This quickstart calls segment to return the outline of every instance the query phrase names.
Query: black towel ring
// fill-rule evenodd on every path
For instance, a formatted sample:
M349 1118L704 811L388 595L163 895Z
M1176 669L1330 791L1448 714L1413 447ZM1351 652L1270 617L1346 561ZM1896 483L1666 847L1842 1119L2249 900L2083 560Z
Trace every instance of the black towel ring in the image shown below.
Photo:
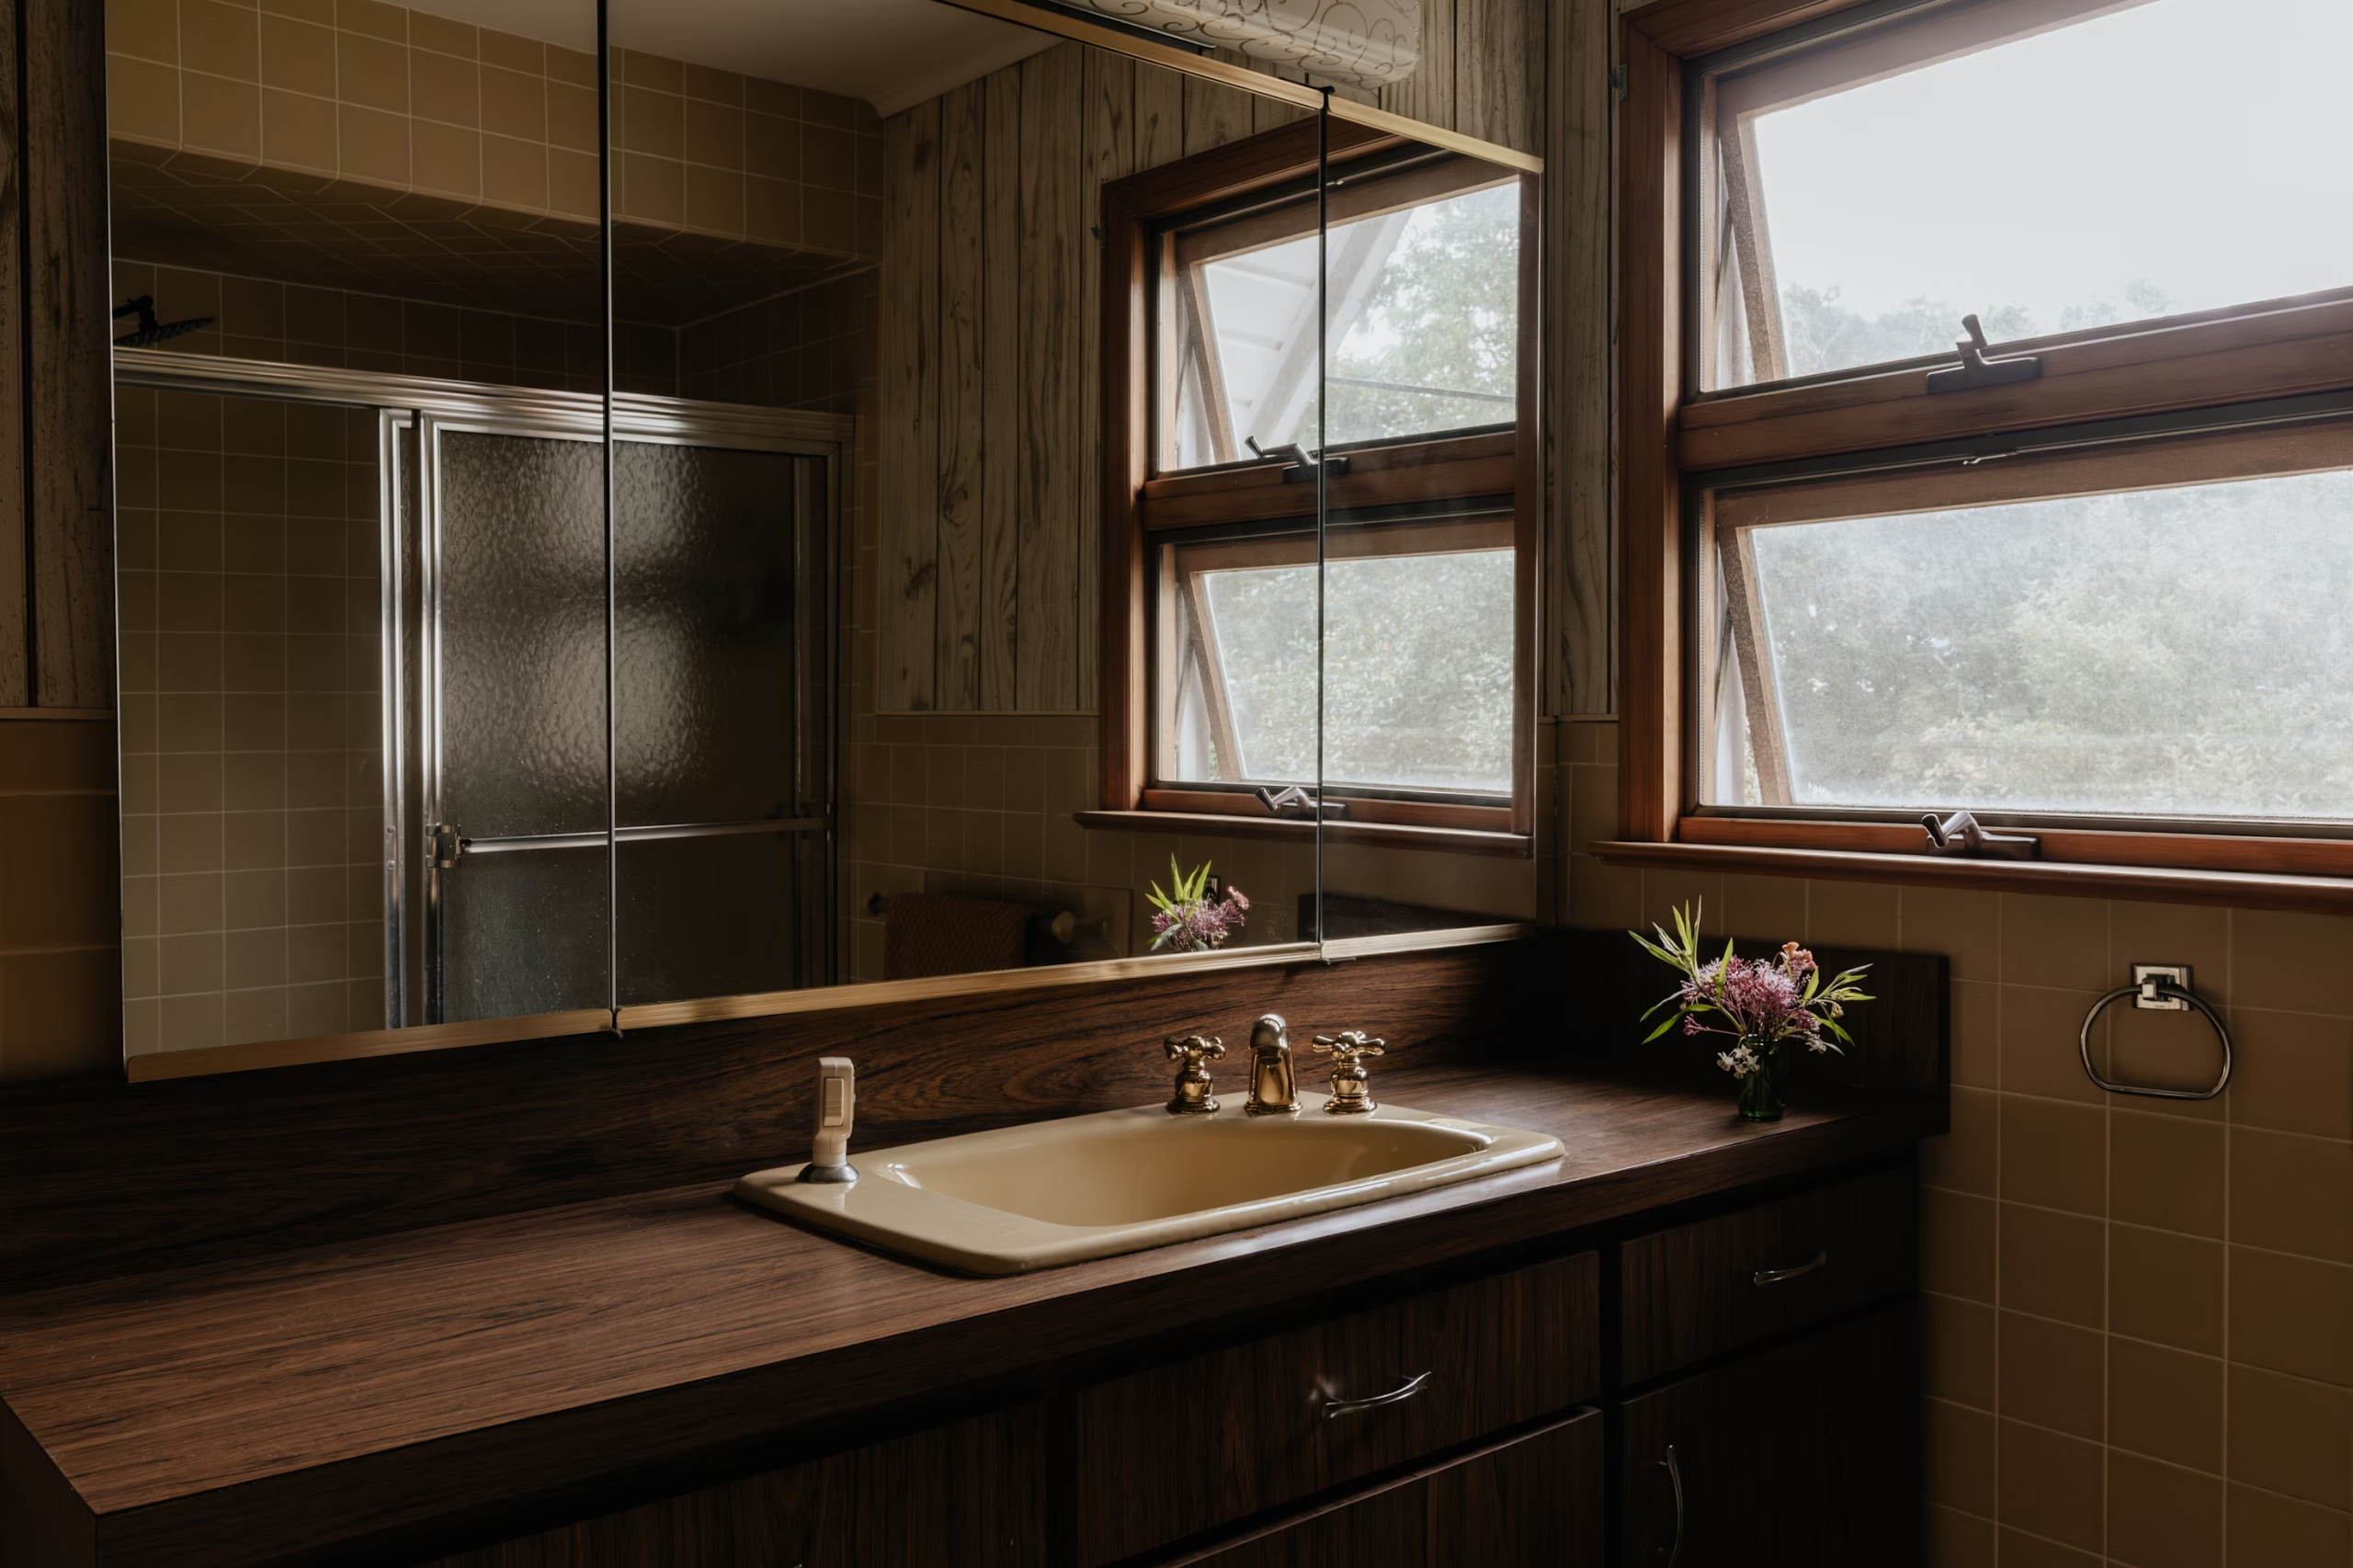
M2095 1003L2086 1015L2079 1033L2079 1048L2084 1070L2094 1084L2110 1093L2188 1100L2208 1100L2221 1096L2230 1081L2233 1066L2232 1043L2225 1025L2217 1013L2193 992L2166 979L2154 978L2110 991ZM2177 1002L2205 1016L2216 1032L2222 1050L2221 1074L2211 1087L2201 1090L2140 1086L2112 1082L2102 1076L2094 1065L2088 1040L2094 1024L2106 1006L2128 995L2148 1004L2161 999Z

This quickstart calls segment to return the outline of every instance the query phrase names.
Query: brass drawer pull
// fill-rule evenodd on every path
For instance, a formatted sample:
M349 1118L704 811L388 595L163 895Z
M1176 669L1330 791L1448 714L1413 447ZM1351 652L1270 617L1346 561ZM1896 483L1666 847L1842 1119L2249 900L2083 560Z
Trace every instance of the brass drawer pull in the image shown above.
M1434 1373L1426 1371L1409 1379L1397 1388L1383 1394L1355 1400L1327 1400L1323 1406L1323 1417L1328 1420L1350 1414L1404 1402L1415 1396Z
M1808 1262L1789 1267L1759 1269L1753 1274L1753 1284L1762 1286L1791 1280L1812 1273L1826 1266L1829 1260L1827 1251L1820 1251Z

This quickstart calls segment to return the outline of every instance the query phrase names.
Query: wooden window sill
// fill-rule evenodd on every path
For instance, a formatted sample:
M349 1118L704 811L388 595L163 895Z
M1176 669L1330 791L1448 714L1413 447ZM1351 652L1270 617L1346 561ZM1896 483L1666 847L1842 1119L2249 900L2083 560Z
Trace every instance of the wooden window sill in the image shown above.
M1312 842L1316 824L1301 819L1143 810L1088 810L1075 812L1074 821L1086 829L1222 835L1226 836ZM1533 855L1533 836L1506 832L1336 820L1324 823L1326 841L1527 858Z
M2070 896L2205 904L2339 915L2353 913L2353 878L2041 860L2025 861L1938 857L1923 852L1879 852L1780 846L1667 842L1596 841L1587 851L1604 862L1638 868L1783 875Z

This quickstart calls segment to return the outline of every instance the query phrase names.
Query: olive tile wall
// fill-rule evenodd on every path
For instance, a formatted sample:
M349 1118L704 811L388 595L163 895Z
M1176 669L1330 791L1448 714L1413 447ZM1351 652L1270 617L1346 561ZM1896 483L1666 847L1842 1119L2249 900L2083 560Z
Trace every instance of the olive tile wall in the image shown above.
M2353 1560L2353 919L1746 876L1642 872L1605 865L1581 851L1615 830L1615 725L1597 723L1588 759L1567 766L1569 920L1604 928L1663 920L1678 902L1704 900L1710 930L1944 953L1953 960L1952 1131L1925 1149L1923 1187L1927 1561L1935 1568L2110 1563L2136 1568L2341 1568ZM2237 1049L2232 1086L2211 1103L2109 1096L2090 1085L2080 1063L2076 1031L2087 1008L2138 962L2190 962L2200 994L2222 1005ZM2131 1012L2120 1003L2095 1040L2110 1076L2177 1086L2211 1082L2219 1056L2211 1035L2196 1017Z
M268 400L118 389L124 1039L131 1053L378 1028L383 1022L382 787L380 762L379 430L375 413Z

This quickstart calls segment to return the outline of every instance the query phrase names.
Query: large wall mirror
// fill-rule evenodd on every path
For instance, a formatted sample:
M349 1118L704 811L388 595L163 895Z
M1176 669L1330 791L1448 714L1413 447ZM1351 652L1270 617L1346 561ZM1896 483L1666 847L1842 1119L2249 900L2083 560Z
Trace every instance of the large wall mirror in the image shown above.
M1137 35L1061 10L895 0L740 6L718 0L354 0L317 15L182 5L176 30L109 7L127 1044L137 1074L684 1017L713 1000L1168 953L1236 952L1535 917L1532 505L1532 177L1517 163L1330 119L1316 86L1368 99L1415 65L1405 43L1308 57L1287 40ZM1156 227L1132 362L1106 370L1105 190L1279 142L1290 169ZM1106 546L1133 497L1189 485L1229 499L1155 532L1133 671L1105 637ZM1109 800L1101 692L1137 680L1154 693L1150 790ZM1106 472L1105 409L1133 393L1152 404L1143 483Z

